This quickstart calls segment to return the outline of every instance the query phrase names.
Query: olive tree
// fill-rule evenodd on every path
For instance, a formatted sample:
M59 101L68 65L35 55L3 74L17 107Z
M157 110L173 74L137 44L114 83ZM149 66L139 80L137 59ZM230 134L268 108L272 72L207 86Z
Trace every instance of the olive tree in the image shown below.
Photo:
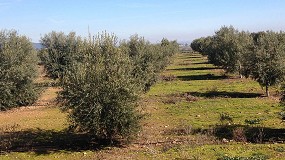
M72 61L76 59L76 57L75 53L78 53L81 48L80 42L81 43L83 42L82 41L80 37L76 36L75 32L70 32L67 36L65 33L52 31L51 33L46 34L41 38L41 42L43 46L43 48L40 52L39 56L44 65L48 75L52 78L56 79L57 78L62 78L64 74L69 67L72 62Z
M133 67L132 68L132 75L133 77L137 82L142 91L147 91L150 87L156 80L155 67L153 62L155 61L154 57L154 52L151 51L152 45L142 37L140 37L137 35L132 35L128 41L125 40L120 43L120 49L128 56Z
M193 50L197 52L198 52L202 53L202 49L201 44L202 46L201 40L202 42L203 37L196 39L192 41L190 45L192 49Z
M284 33L278 33L271 31L261 32L252 34L254 42L254 45L250 48L249 52L246 56L245 61L245 72L247 77L251 77L257 81L260 85L265 87L266 91L266 96L269 96L269 87L274 85L279 84L285 80L285 46L283 36L280 36Z
M20 35L15 31L2 30L0 33L0 98L0 110L6 110L18 106L22 106L30 104L34 102L37 98L37 93L33 82L37 75L37 56L32 44L28 38Z
M210 53L210 49L212 41L212 37L210 36L206 37L203 37L193 40L191 44L191 47L194 51L199 52L203 55L209 55Z
M71 123L71 128L89 133L99 138L107 139L112 141L117 138L129 138L135 135L138 131L140 127L139 123L142 116L137 109L137 102L140 91L139 85L133 75L133 70L132 63L128 55L119 48L117 37L106 33L103 33L93 38L85 39L82 45L84 49L79 53L83 55L84 59L80 61L74 61L64 77L63 76L62 85L63 90L60 94L60 97L63 101L63 109L69 111L69 119Z
M120 44L120 49L125 52L129 56L132 63L133 69L132 74L137 81L143 91L148 91L153 84L157 81L158 74L169 64L171 56L178 52L179 47L177 41L170 41L165 38L163 38L160 44L152 44L148 41L147 41L142 37L137 36L139 35L132 35L128 41L122 41Z
M197 51L202 53L203 55L207 55L208 57L209 62L217 66L219 66L223 68L226 72L231 73L239 73L242 78L243 59L244 55L247 51L248 47L252 44L252 39L249 33L244 31L240 32L233 27L234 26L230 26L228 27L224 26L219 29L219 30L215 32L215 35L211 37L201 38L194 40L191 45L193 49Z
M211 56L209 56L210 59L215 65L220 66L227 72L230 73L239 73L242 78L242 63L244 55L242 54L246 53L246 51L251 43L252 40L249 33L245 32L240 32L233 27L232 26L228 27L223 26L219 31L217 31L213 38L214 41L213 46L211 49L213 50Z

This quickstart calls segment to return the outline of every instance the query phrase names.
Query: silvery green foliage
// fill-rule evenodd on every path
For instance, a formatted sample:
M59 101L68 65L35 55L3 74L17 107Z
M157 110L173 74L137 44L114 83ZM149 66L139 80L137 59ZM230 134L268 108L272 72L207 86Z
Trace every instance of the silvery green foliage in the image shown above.
M37 96L33 82L33 81L37 75L37 56L32 44L27 37L19 35L16 31L10 30L12 31L2 30L0 33L0 110L6 110L14 107L26 105L33 103L36 100Z
M100 138L105 138L111 140L118 138L128 138L134 136L138 131L140 127L139 122L142 116L137 110L136 105L139 93L139 86L132 74L133 69L129 56L118 47L116 36L104 33L92 38L86 39L82 44L82 49L80 54L82 54L84 58L80 61L74 61L62 80L62 84L63 90L60 94L63 101L64 99L63 108L70 111L69 117L72 124L71 128L90 133Z
M219 30L215 34L212 39L213 42L211 44L210 50L206 50L208 51L208 58L210 62L217 66L221 66L226 72L231 73L237 73L242 74L242 64L244 55L242 54L245 54L248 48L252 43L252 39L249 33L245 32L240 32L232 27L232 26L228 27L223 27Z
M121 50L122 50L128 54L131 60L133 68L132 74L139 84L140 84L143 91L148 91L152 85L156 82L158 78L158 74L170 63L170 57L178 52L179 47L176 41L169 41L164 38L160 44L152 44L148 41L147 41L142 37L137 36L139 35L132 35L128 41L123 41L120 46Z
M72 49L66 49L73 45L66 43L68 38L61 34L56 33L52 33L49 37L54 34L56 37L66 37L61 40L57 38L46 38L57 41L51 43L50 51L46 52L50 55L55 55L55 61L47 61L46 65L57 66L58 61L57 58L58 53L66 53L66 57L70 58L64 67L57 68L64 68L64 74L61 78L61 82L63 90L60 94L60 98L63 102L62 108L68 111L72 129L90 133L97 137L112 140L118 138L128 138L132 137L139 131L140 127L139 123L142 116L137 108L137 103L139 95L148 90L156 81L159 73L169 64L171 56L178 51L178 44L174 41L170 41L163 39L161 44L153 44L136 35L131 37L129 41L122 41L119 43L117 37L112 34L103 33L83 40L75 37L71 38L77 42ZM59 43L59 45L53 45Z
M43 48L40 52L39 56L41 60L44 65L48 75L52 78L56 79L57 78L62 78L64 74L68 69L71 63L79 57L76 57L79 52L81 45L82 41L80 37L76 36L75 32L70 32L68 35L64 34L66 33L53 31L47 34L46 34L41 38L41 42L43 46Z
M254 33L252 35L254 43L250 48L244 60L244 72L247 77L251 77L257 81L262 86L266 87L266 95L269 96L269 92L268 87L279 84L285 81L285 76L285 37L283 32L278 33L271 31Z
M245 31L240 32L233 27L231 26L228 27L224 26L214 33L216 34L211 37L201 38L194 40L191 44L191 45L195 51L201 52L203 55L207 55L208 57L209 62L217 66L219 66L223 68L226 72L231 73L237 73L242 74L242 65L244 54L252 43L252 39L249 32L243 32Z
M228 72L233 73L238 72L242 76L250 77L256 80L262 86L266 88L266 95L269 96L269 86L277 85L284 82L285 78L285 37L283 32L277 32L269 31L256 33L240 32L231 26L229 27L223 27L215 33L216 34L209 39L207 39L211 42L206 41L204 37L193 41L191 45L194 50L200 51L208 56L209 62L217 66L220 66Z
M197 51L195 52L199 52L203 55L205 55L209 54L210 48L208 47L211 47L212 39L212 37L210 36L206 37L203 37L196 39L191 42L191 46L192 50Z

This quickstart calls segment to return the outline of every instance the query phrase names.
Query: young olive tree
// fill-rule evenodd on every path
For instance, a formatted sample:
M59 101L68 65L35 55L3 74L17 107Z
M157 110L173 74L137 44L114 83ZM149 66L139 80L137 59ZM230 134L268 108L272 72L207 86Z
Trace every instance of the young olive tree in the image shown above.
M116 36L104 33L93 38L85 39L82 45L84 49L80 51L84 58L82 61L73 61L73 62L63 78L62 85L63 90L60 94L60 98L64 100L63 108L69 111L69 119L71 123L71 128L89 133L99 138L107 139L112 141L117 138L129 138L135 135L140 128L139 122L142 117L140 113L137 109L137 101L140 90L139 85L133 74L133 68L132 63L128 55L118 47L117 38Z
M253 34L254 45L250 49L248 54L246 55L244 69L247 77L251 77L257 81L260 85L265 87L266 91L266 96L269 96L269 87L275 85L279 84L285 80L285 49L284 40L281 35L283 33L278 33L271 31L261 32Z
M0 98L0 110L6 110L14 107L27 105L33 103L37 98L37 93L33 82L37 75L37 56L32 44L28 38L24 36L19 35L16 31L10 30L12 31L2 30L0 33Z

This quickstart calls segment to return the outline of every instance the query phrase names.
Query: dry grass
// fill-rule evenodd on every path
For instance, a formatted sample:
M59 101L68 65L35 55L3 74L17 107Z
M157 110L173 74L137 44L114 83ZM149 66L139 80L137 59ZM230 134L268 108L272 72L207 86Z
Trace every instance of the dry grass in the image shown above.
M49 129L60 130L66 128L67 122L66 118L66 114L61 112L56 103L57 94L61 89L58 87L44 87L42 92L37 101L33 105L16 108L6 111L0 113L0 128L17 125L19 130L35 128L44 129ZM39 70L40 76L36 79L36 83L41 83L52 82L52 80L48 78L45 74L42 66L39 66Z

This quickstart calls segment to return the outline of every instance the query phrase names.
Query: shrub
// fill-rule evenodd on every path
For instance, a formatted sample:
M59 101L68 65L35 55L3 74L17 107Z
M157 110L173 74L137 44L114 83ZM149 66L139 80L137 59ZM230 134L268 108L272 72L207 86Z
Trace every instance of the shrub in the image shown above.
M225 156L224 156L220 158L217 159L220 160L266 160L270 158L266 155L259 153L255 153L257 154L253 154L253 155L248 157L238 156L233 157Z
M37 98L37 93L33 81L37 74L37 56L32 44L27 37L19 35L16 31L9 31L5 30L0 32L0 98L0 110L5 110L9 109L13 107L27 105L33 103Z
M261 124L261 122L265 119L261 119L257 118L258 119L245 119L245 123L250 125Z
M224 124L225 123L232 123L233 121L233 120L232 116L227 113L220 113L220 122Z

